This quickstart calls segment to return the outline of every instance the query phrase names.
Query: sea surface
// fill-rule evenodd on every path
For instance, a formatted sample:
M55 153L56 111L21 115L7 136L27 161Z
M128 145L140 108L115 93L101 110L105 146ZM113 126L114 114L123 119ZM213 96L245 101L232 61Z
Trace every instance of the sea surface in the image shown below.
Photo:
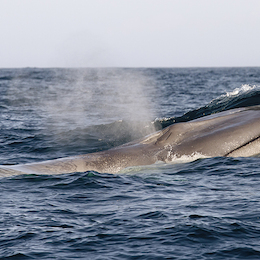
M161 164L130 168L116 175L89 171L58 175L23 175L0 177L0 259L49 259L134 260L176 259L180 260L203 259L260 259L260 158L233 158L217 157L179 163ZM0 69L0 164L22 164L105 150L144 136L174 123L187 121L206 115L237 107L256 105L260 105L260 68L167 68L105 69L56 69L25 68L21 69Z

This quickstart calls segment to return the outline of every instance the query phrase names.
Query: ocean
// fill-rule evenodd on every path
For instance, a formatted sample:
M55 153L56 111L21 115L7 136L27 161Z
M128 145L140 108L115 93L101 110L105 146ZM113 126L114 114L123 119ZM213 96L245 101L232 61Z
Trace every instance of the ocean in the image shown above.
M57 175L30 175L0 176L0 259L89 259L93 260L172 259L184 260L199 259L260 259L260 157L236 158L217 157L167 164L158 164L130 168L117 174L100 173L92 171ZM260 68L88 68L84 69L44 68L0 69L0 165L8 165L30 163L105 150L139 138L172 124L186 121L232 108L260 105Z

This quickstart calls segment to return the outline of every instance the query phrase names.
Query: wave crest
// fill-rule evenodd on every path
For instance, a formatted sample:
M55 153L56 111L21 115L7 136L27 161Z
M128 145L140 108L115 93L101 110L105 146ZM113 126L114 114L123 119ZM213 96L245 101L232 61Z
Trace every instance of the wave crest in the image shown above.
M182 122L186 122L192 120L208 115L231 109L242 107L247 107L251 106L260 105L260 86L253 85L253 86L246 84L240 87L235 89L232 91L222 95L213 100L206 105L197 109L189 111L183 115L179 117L173 117L169 118L157 119L153 122L158 130L166 127L174 123Z

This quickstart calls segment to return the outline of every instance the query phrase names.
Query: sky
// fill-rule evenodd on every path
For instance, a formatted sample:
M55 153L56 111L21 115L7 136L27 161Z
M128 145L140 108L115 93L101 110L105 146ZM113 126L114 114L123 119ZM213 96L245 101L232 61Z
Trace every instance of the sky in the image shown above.
M0 0L0 68L39 67L223 67L246 66L260 66L260 0L254 0Z

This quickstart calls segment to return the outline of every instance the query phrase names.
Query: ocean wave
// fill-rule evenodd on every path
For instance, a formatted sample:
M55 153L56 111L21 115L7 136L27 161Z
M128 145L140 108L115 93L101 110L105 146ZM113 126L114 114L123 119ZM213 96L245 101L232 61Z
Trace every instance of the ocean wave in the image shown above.
M246 84L239 87L241 88L236 88L232 91L226 93L214 99L206 105L202 107L189 111L183 115L179 117L173 117L169 118L157 119L154 122L156 129L164 128L174 123L182 122L186 122L192 120L208 115L231 109L242 107L247 107L256 105L260 105L260 86L253 85L251 86Z

